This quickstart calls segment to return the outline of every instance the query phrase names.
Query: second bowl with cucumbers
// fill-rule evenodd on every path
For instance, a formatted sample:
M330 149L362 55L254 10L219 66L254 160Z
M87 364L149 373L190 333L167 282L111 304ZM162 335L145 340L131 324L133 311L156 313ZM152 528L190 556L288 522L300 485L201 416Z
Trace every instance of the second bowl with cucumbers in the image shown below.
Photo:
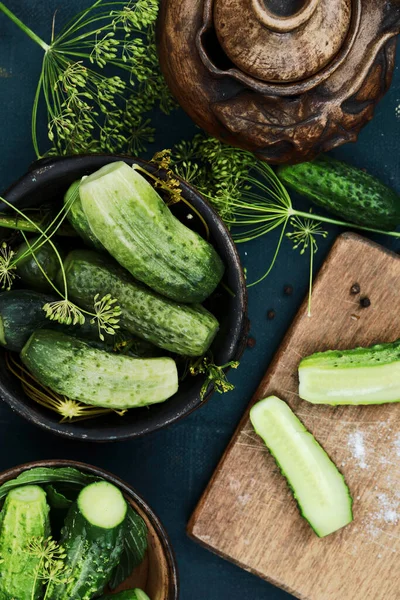
M156 164L150 165L133 160L87 156L52 161L52 170L40 169L30 194L21 180L5 196L6 210L17 213L16 230L3 238L2 251L9 263L0 298L1 344L6 351L0 386L3 397L23 415L54 431L87 439L120 439L142 434L166 425L194 409L210 394L213 386L219 391L229 390L225 369L237 366L237 359L243 347L246 323L246 295L243 275L233 242L220 220L199 194ZM26 211L27 204L33 204L40 212Z

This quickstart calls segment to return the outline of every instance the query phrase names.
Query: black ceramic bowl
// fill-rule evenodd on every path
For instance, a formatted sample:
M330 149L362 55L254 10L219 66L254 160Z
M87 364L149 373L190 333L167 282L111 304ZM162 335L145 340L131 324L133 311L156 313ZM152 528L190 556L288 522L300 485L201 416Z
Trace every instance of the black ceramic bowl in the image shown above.
M20 474L33 468L42 467L56 468L67 467L73 467L83 472L102 478L118 487L122 492L127 500L145 521L148 529L148 551L142 564L134 570L130 576L117 591L122 591L128 589L139 588L144 590L152 600L178 600L179 591L178 574L176 560L168 537L162 525L152 510L133 488L112 474L98 468L80 462L61 460L47 460L45 461L37 461L14 467L0 474L0 485L19 476Z
M37 404L25 395L18 380L10 373L5 364L4 351L0 350L0 396L19 414L45 429L70 438L97 441L112 441L137 437L166 426L189 414L203 403L200 397L200 392L205 376L188 377L182 382L177 393L164 403L153 405L149 408L132 409L123 417L109 415L88 421L71 423L60 423L57 414ZM226 287L220 286L205 304L220 321L220 330L212 346L212 350L215 363L221 365L239 358L243 350L247 332L247 297L244 277L238 254L229 232L217 214L195 189L182 181L183 195L206 221L210 231L210 240L223 260L226 270L223 281L232 293L226 292ZM137 159L103 155L88 155L43 160L36 163L30 171L4 193L4 198L19 208L27 208L60 201L70 184L76 180L97 170L111 161L123 160L129 164L145 164ZM185 203L177 203L172 208L178 218L201 233L203 226L198 218L186 219L190 210ZM213 390L210 385L206 398L210 397ZM146 168L155 169L148 164ZM69 240L69 244L77 243Z

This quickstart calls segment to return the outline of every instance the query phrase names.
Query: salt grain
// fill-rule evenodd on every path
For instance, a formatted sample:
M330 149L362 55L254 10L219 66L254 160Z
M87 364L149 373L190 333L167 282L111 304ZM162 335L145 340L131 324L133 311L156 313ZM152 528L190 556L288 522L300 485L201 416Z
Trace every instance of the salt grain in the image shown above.
M364 442L364 437L362 431L356 431L349 434L348 439L348 445L352 453L352 457L356 460L359 467L363 469L367 469L368 467L366 460L366 452Z
M394 441L394 444L396 451L397 456L400 457L400 434L398 434Z

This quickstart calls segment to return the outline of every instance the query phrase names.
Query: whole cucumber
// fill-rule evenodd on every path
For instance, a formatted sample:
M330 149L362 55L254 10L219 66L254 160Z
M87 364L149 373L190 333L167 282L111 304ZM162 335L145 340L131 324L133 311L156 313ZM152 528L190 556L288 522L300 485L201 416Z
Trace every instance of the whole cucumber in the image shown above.
M122 312L120 322L121 326L128 331L160 347L175 353L190 356L201 356L208 350L219 328L218 322L213 315L200 305L189 305L179 304L158 294L134 281L131 276L116 263L95 252L87 250L76 250L69 254L64 263L69 295L77 304L88 310L93 310L94 296L108 294L117 299Z
M85 243L87 246L95 248L99 250L104 250L103 246L92 231L89 224L83 209L79 191L81 181L77 180L71 185L64 196L64 205L68 210L67 217L72 226Z
M213 247L198 234L187 227L176 218L151 184L137 171L121 161L109 164L88 177L82 180L79 191L83 209L92 231L111 255L138 280L144 283L159 293L179 302L193 303L202 302L213 292L223 276L224 268L222 261Z
M49 508L46 499L46 494L41 487L33 485L28 485L13 489L8 493L5 503L0 515L0 596L1 600L37 600L42 597L43 584L41 579L40 568L41 557L30 551L29 545L35 541L42 541L50 535Z
M332 158L326 155L322 155L313 161L294 165L284 165L279 167L277 173L282 182L332 213L348 221L364 226L387 230L395 229L400 222L400 196L376 178L369 174L350 165Z
M37 291L49 292L52 291L52 287L48 280L53 281L55 280L60 268L60 263L51 245L47 242L35 248L34 244L39 241L40 237L38 236L31 239L27 242L23 242L16 251L15 259L17 266L17 273L20 279L29 287ZM44 275L41 269L47 274L48 279ZM32 247L33 256L28 247ZM59 248L56 246L61 255L62 253Z

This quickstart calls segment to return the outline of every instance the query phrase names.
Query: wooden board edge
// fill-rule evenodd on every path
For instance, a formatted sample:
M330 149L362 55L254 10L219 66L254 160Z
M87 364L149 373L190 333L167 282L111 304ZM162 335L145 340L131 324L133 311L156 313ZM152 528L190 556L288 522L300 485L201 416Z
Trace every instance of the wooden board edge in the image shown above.
M245 422L247 422L250 410L256 401L260 399L260 389L264 387L265 381L271 377L278 364L281 355L287 348L293 332L297 327L304 314L307 309L308 303L308 294L301 304L290 326L284 336L265 374L255 392L248 406L238 424L232 437L219 462L205 490L201 496L188 522L186 530L189 537L207 548L217 554L223 555L206 544L199 538L195 535L195 525L216 479L224 464L226 459L242 430ZM337 237L330 250L323 264L314 279L313 289L316 290L330 264L341 250L341 247L348 242L356 241L384 252L390 256L400 259L399 255L375 242L356 233L352 232L344 232ZM237 564L228 557L224 557L228 560ZM240 565L246 569L247 567Z

